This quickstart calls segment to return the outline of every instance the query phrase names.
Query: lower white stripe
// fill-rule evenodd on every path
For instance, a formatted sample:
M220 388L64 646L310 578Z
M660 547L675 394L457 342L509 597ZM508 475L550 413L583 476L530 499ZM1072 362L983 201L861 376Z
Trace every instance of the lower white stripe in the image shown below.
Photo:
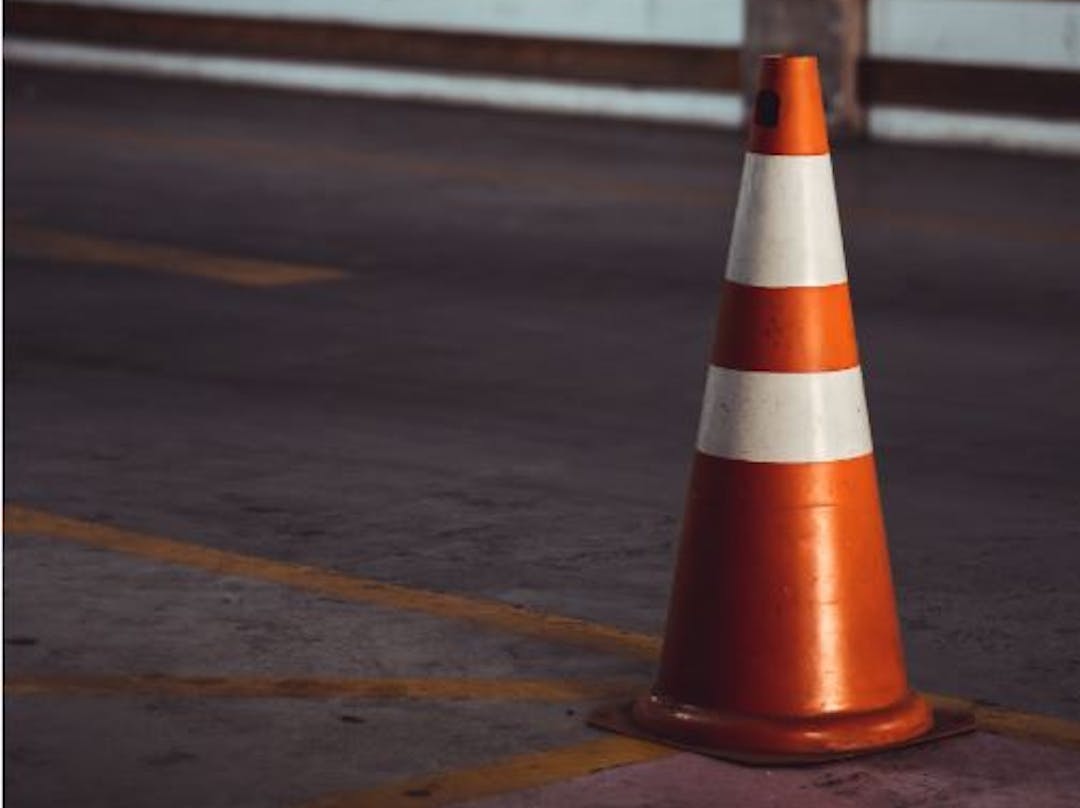
M737 126L743 118L742 101L736 94L627 87L619 85L472 75L339 64L319 64L239 57L157 52L145 50L78 45L4 37L4 61L19 63L194 78L212 81L371 96L481 105L502 108L722 126Z
M697 443L698 450L705 454L723 458L764 462L815 462L839 460L865 455L872 451L872 442L860 367L837 371L806 373L782 373L735 370L711 366L708 373Z

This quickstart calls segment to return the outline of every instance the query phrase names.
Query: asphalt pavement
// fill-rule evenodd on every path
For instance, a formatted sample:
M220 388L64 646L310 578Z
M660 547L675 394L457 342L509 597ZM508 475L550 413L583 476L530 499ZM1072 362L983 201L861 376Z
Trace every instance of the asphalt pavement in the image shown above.
M741 136L733 133L13 68L5 71L4 500L22 507L249 556L563 615L650 636L660 633L742 158ZM918 688L1080 721L1080 213L1078 160L841 141L832 155L909 669ZM520 641L374 606L354 607L243 580L14 533L5 540L5 675L370 676L469 675L648 680L653 662ZM7 697L8 786L28 804L174 804L272 804L590 736L575 705L513 703L490 714L473 702L355 703L145 700ZM266 726L285 728L287 743L263 744Z

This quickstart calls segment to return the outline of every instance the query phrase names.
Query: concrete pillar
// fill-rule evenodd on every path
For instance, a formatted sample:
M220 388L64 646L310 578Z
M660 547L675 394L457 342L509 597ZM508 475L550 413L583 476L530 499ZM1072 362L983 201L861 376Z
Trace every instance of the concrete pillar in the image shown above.
M862 133L865 121L864 112L859 102L857 85L858 65L866 39L866 8L868 0L745 0L746 38L743 49L741 66L743 94L748 104L752 100L759 56L769 53L809 54L818 56L827 115L831 133L840 137Z

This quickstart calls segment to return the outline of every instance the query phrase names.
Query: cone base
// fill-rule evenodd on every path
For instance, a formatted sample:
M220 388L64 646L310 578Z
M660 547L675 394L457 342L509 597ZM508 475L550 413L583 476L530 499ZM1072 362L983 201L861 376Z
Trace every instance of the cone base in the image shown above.
M939 709L931 712L924 699L912 693L895 706L873 713L845 717L843 732L849 744L843 748L829 747L822 739L835 739L839 718L813 719L762 719L758 717L724 715L697 710L698 717L711 716L714 721L693 723L694 730L688 732L684 723L672 718L671 708L666 705L656 710L662 718L661 727L643 723L635 716L644 702L646 712L659 701L653 696L641 697L636 702L600 707L590 716L588 722L592 726L637 738L661 743L705 755L748 765L776 766L818 764L922 744L974 731L975 723L971 713ZM779 738L784 746L767 748L746 745L748 734L758 733L756 737ZM866 735L867 728L879 729L883 726L891 730L883 737ZM920 727L914 734L896 733L897 727ZM850 728L857 725L861 734L853 739ZM925 726L911 717L926 718ZM711 727L711 732L701 732L701 726Z
M681 743L697 746L744 749L753 752L792 754L808 754L852 751L894 745L926 733L934 723L932 713L924 698L910 691L903 699L886 708L869 712L806 717L774 717L714 711L682 704L654 694L641 697L633 705L632 718L645 728L662 737L669 737Z

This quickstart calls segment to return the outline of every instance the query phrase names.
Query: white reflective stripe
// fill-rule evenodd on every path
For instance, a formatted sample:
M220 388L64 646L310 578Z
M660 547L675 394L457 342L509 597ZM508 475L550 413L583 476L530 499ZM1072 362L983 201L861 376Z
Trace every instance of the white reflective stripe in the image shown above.
M833 182L830 155L791 156L748 153L745 160L726 273L727 280L762 287L824 286L847 282L841 233Z
M698 451L715 457L764 462L811 462L841 460L865 455L873 450L860 366L838 371L806 373L783 373L735 370L711 366L708 373L697 443Z

